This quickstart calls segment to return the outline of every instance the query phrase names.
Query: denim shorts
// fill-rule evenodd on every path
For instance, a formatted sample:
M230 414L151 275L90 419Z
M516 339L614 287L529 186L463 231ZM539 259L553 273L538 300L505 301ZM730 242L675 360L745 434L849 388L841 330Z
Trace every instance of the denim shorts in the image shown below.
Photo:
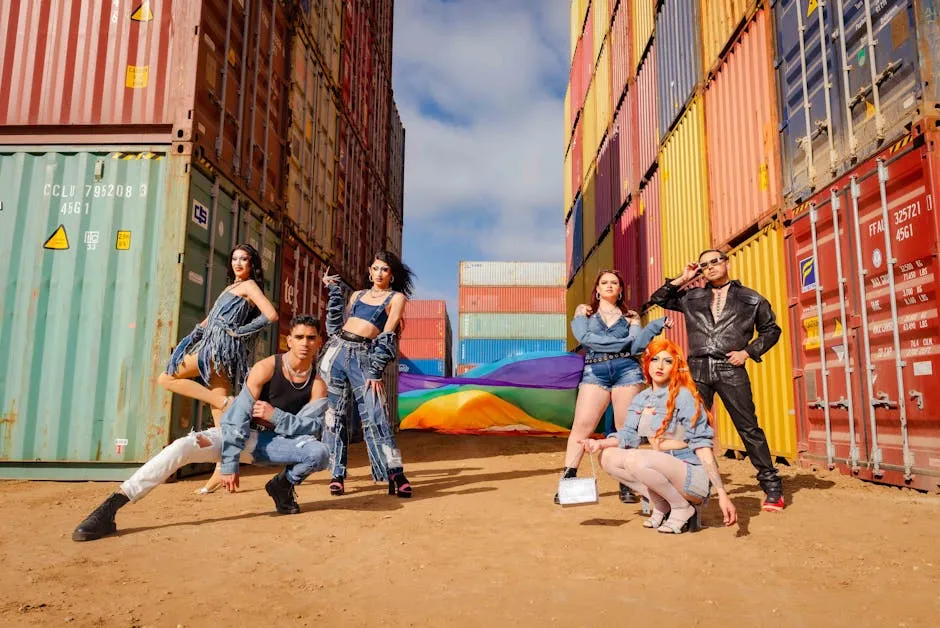
M683 494L705 499L709 496L710 490L710 483L707 472L702 465L692 464L686 463L686 476L683 489Z
M639 362L631 358L618 358L610 360L585 365L582 373L581 384L590 384L599 386L609 391L613 388L642 384L644 380Z

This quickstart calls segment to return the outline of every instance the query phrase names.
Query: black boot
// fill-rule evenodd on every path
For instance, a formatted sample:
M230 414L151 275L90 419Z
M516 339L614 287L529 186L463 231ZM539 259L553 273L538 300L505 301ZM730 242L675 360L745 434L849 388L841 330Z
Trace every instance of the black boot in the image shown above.
M637 503L639 500L638 496L626 485L621 483L619 486L619 498L622 503L629 504Z
M577 468L563 467L563 478L567 479L569 478L573 478L577 476ZM554 496L554 502L556 505L560 504L558 493L556 492Z
M275 476L265 484L266 491L272 498L275 504L276 510L279 514L297 514L301 511L295 499L294 485L287 478L286 471L282 471L281 473Z
M77 542L96 540L116 532L115 516L118 509L129 502L129 498L121 493L114 493L98 506L73 532L72 540Z

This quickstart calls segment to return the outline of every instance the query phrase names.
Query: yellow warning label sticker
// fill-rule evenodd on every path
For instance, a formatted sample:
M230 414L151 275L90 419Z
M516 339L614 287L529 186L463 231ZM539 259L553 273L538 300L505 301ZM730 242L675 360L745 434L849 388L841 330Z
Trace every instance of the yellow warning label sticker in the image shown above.
M153 20L154 16L150 6L150 2L146 0L135 9L130 18L132 21L143 22L148 22Z
M865 100L866 110L866 120L872 118L875 114L875 106L870 102Z
M804 342L804 349L809 350L818 349L820 345L819 332L819 322L817 317L813 317L802 320L802 324L806 332L806 339Z
M818 7L818 0L810 0L808 4L807 11L806 15L808 16L812 14Z
M149 77L149 66L138 66L128 65L126 72L125 86L132 89L147 88Z
M835 319L835 330L833 335L837 337L841 338L844 330L842 323L840 319Z
M762 191L766 191L769 187L769 178L768 163L762 163L759 167L759 189Z
M115 246L116 250L129 250L131 241L131 231L127 230L128 231L118 230L116 238L116 244Z
M69 249L69 243L66 231L64 225L60 224L54 232L48 238L43 245L43 249L56 250L65 250Z

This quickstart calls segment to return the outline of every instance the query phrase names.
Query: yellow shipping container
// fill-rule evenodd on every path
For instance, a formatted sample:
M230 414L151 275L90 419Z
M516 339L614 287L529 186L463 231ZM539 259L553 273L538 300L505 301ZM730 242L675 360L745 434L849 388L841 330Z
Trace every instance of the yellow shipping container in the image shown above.
M593 12L593 60L596 62L600 57L602 45L610 29L610 23L608 7L608 1L615 2L618 0L593 0L594 7Z
M686 263L697 258L700 252L710 247L709 216L708 207L704 112L702 100L700 95L692 103L662 147L659 158L663 272L665 276L674 277L680 275Z
M657 0L631 0L629 4L631 8L632 15L633 57L634 65L633 74L635 74L641 62L643 53L646 49L654 30Z
M598 260L598 272L602 269L614 269L613 230L608 230L603 239L599 244L595 254Z
M582 169L583 175L586 179L588 171L595 160L600 146L597 136L596 100L594 95L597 83L596 76L594 76L588 89L581 115L582 125Z
M570 107L571 103L571 85L569 83L566 89L563 106L563 145L567 153L569 147L573 130Z
M343 0L324 0L320 2L310 3L310 11L304 16L310 42L310 46L321 58L333 85L338 86L340 82L340 49L343 23L342 16Z
M598 251L595 251L586 262L583 267L583 282L584 280L583 296L585 304L589 302L594 291L594 283L597 275L601 267Z
M597 241L595 228L596 206L596 170L593 164L592 164L584 180L582 187L583 192L582 207L582 234L583 254L585 259Z
M609 38L603 44L594 77L595 87L594 91L595 105L595 131L596 143L599 148L608 130L611 120L611 66L610 45Z
M750 377L759 424L765 431L772 454L795 461L797 453L796 423L792 382L791 337L788 313L788 303L785 273L777 271L785 257L783 232L781 228L773 224L729 253L730 263L729 271L731 278L740 280L746 286L755 290L768 299L775 313L782 332L779 342L763 356L761 364L749 360L746 367ZM715 403L715 414L721 446L743 452L744 446L735 429L727 412L719 402Z
M568 321L567 338L567 344L568 350L573 350L578 344L577 340L573 337L570 327L570 322L574 316L574 312L578 305L585 302L584 279L584 269L578 271L573 280L566 293L566 305Z
M581 0L571 0L570 7L570 15L569 19L570 33L570 58L573 62L575 52L580 35L583 18L583 14L579 13L581 6Z
M753 8L755 0L723 0L719 2L711 1L701 2L703 52L705 70L711 69L716 63L721 52L738 26Z
M563 216L566 221L573 205L573 195L571 175L571 164L572 154L570 147L564 158L563 175Z

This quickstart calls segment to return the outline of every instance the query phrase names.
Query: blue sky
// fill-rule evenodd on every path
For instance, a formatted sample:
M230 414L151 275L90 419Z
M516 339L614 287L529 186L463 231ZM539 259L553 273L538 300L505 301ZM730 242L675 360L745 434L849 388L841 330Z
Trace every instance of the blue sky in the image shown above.
M396 0L392 89L406 129L403 258L418 274L416 298L446 299L456 337L457 269L460 260L564 261L564 228L562 222L563 102L569 67L568 0Z

